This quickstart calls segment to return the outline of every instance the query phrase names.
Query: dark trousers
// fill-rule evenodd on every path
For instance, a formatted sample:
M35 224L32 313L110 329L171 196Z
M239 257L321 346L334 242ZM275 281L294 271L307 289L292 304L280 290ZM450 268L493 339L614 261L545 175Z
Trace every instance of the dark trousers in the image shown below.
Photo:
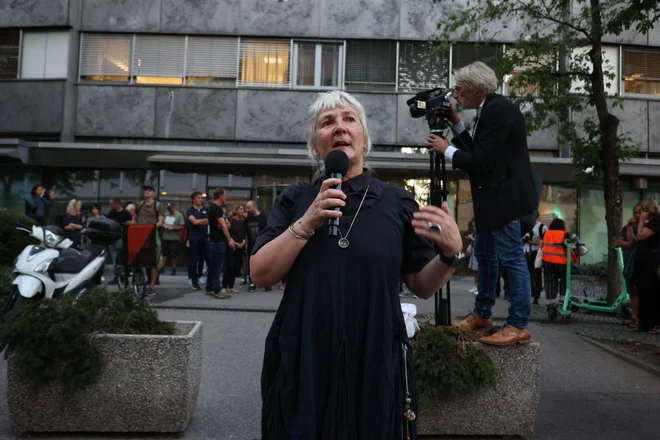
M556 299L558 295L561 296L565 295L566 289L566 265L562 264L543 262L543 268L545 275L546 299L552 300Z
M226 242L210 242L210 256L207 265L207 285L207 289L217 293L220 291L220 275L224 273L227 257L227 249L228 247Z
M222 287L230 289L234 287L235 279L240 275L243 264L244 249L239 249L233 250L230 248L227 253L227 263L225 268L225 272L223 278Z
M536 269L534 265L538 252L537 250L526 254L525 257L529 271L531 280L532 297L536 299L540 298L542 287L542 269Z
M201 261L202 267L204 262L208 258L209 252L209 240L206 238L189 237L188 260L187 264L188 268L188 275L192 282L193 286L198 286L199 284L198 266Z

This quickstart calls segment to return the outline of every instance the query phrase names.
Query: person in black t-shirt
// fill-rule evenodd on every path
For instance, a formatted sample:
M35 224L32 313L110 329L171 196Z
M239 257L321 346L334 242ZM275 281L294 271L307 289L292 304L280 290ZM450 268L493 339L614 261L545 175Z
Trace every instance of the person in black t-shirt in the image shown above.
M120 224L125 234L128 223L132 223L132 214L122 207L122 201L118 198L112 198L109 202L109 206L110 210L106 217ZM124 261L124 257L123 253L124 247L124 239L122 236L112 247L115 270L115 276L117 276L118 272L117 266ZM115 284L117 280L115 279L109 283L111 284Z
M200 258L207 259L209 254L208 226L209 222L208 213L207 209L203 205L203 196L201 192L196 191L191 194L192 205L186 212L185 222L188 229L188 240L189 244L188 251L188 275L192 282L192 288L195 290L200 290L197 268L198 262Z
M224 273L227 257L227 253L228 247L234 250L235 244L230 235L225 214L224 215L223 207L226 200L226 193L224 189L218 187L213 194L213 201L209 206L210 248L210 254L208 263L207 284L207 294L211 294L219 299L226 299L231 297L226 290L220 288L220 275Z
M259 210L257 203L253 200L251 200L246 203L245 209L248 215L244 223L245 227L247 242L247 254L248 268L247 272L249 275L249 262L255 242L259 233L265 229L267 225L267 216ZM256 290L256 286L250 281L248 291L252 291ZM272 287L266 287L265 291L272 291Z
M633 275L634 284L638 290L638 330L653 335L660 334L660 288L660 280L658 273L660 266L660 258L659 254L660 244L660 207L654 200L650 199L641 203L642 211L636 237L638 241L634 260Z

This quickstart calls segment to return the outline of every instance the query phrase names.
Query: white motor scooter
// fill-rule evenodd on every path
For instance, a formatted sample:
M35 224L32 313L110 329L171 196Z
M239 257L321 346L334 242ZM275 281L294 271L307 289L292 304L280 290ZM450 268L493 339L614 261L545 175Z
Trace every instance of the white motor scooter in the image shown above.
M25 301L56 297L66 294L78 297L88 289L103 282L103 272L109 245L121 237L121 228L116 222L106 219L94 219L82 233L89 241L81 245L73 245L70 239L64 238L64 230L55 226L38 227L33 225L31 229L20 226L17 229L28 233L40 242L40 245L28 245L16 259L11 293L3 309L0 318L0 325L4 320L4 315L10 311L19 308Z

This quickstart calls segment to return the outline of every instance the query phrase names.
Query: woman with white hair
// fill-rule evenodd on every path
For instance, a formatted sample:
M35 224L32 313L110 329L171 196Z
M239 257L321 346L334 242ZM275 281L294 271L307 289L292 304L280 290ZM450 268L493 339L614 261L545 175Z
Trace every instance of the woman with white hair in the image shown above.
M262 376L262 439L350 439L373 440L416 438L415 415L416 407L413 363L398 295L399 276L403 272L408 288L419 297L428 298L448 280L453 272L452 261L462 246L460 232L445 203L442 208L427 206L419 209L411 193L375 179L365 167L365 158L371 148L364 109L354 97L340 90L320 94L310 108L307 144L310 156L319 167L331 150L341 149L349 157L349 169L343 180L321 177L309 184L291 185L277 198L265 229L256 240L250 263L252 280L259 286L271 286L287 275L285 293L267 338ZM339 238L328 238L328 218L339 218ZM332 188L341 182L341 191Z
M63 228L65 232L65 237L70 239L75 244L81 244L82 237L81 233L84 227L84 221L81 212L81 200L71 199L67 206L66 212L63 218Z

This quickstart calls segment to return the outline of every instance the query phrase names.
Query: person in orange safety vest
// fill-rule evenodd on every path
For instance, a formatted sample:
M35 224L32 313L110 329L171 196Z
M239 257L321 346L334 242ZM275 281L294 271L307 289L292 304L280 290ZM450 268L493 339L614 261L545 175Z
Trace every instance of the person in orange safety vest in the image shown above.
M540 245L543 253L543 266L546 290L546 300L555 300L559 294L559 301L563 302L566 289L566 279L567 249L565 243L569 238L569 234L565 231L565 224L562 219L556 218L551 223L548 229L542 236ZM575 248L571 253L571 262L575 263L579 262Z

